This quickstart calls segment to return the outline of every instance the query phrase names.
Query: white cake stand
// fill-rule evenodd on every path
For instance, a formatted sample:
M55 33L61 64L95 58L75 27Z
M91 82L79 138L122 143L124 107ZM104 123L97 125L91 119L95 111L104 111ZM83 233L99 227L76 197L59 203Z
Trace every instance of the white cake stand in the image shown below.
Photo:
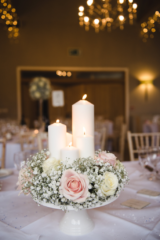
M86 210L82 210L76 211L75 210L72 206L67 206L68 211L65 213L60 223L60 230L64 233L68 235L75 236L79 236L84 235L88 233L93 230L94 226L94 224L90 217L88 215ZM60 209L60 207L49 203L40 202L36 201L37 203L46 207L48 207L56 209ZM94 207L86 208L89 209L100 207L109 204L117 199L119 197L115 197L107 201L103 204L102 205L98 204Z

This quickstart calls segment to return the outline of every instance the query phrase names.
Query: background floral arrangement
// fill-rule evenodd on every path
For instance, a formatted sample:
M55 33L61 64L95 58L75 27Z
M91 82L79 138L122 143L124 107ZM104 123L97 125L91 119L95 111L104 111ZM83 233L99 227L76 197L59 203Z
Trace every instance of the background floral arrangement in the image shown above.
M50 81L47 79L43 77L37 77L35 78L34 78L30 84L30 86L29 90L31 98L35 100L43 99L44 100L49 98L51 93L51 88Z
M118 160L116 160L115 154L98 151L95 154L95 159L89 158L83 158L75 160L72 165L67 162L63 162L54 158L49 158L50 153L44 150L31 157L26 162L22 162L22 167L19 174L18 189L22 191L25 195L31 194L33 199L37 202L44 202L59 206L62 210L66 210L68 205L73 207L76 209L84 209L90 207L94 207L98 204L102 204L108 200L118 196L121 190L128 181L127 173L122 163Z

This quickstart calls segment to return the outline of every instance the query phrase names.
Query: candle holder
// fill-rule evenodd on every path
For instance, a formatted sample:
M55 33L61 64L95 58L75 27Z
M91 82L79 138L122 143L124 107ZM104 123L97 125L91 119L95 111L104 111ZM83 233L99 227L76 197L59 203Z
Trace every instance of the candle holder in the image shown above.
M86 234L92 231L93 230L95 225L91 218L89 216L87 212L87 210L104 206L111 203L111 202L115 201L118 197L115 197L111 199L103 204L102 205L98 204L94 207L92 207L85 209L77 211L71 206L67 206L67 210L64 214L64 215L59 224L60 231L68 235L73 236L81 236ZM50 203L46 203L37 201L35 201L39 204L46 207L57 209L62 209L58 206L54 205Z
M109 204L117 199L121 191L128 181L128 175L122 163L118 160L116 160L115 154L99 151L95 152L95 158L80 158L75 160L71 163L67 161L63 161L50 157L50 153L47 151L42 151L30 157L27 162L22 162L22 168L19 173L19 188L25 195L31 194L34 201L43 206L58 209L65 210L66 212L60 223L60 229L63 233L74 236L80 236L88 233L93 229L94 225L93 221L89 217L86 210L103 206Z

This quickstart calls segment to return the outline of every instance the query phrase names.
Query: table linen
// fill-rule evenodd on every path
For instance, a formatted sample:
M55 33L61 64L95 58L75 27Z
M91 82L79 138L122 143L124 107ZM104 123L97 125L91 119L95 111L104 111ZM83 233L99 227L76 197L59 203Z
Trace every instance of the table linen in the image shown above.
M74 237L68 236L60 232L59 227L59 223L64 213L60 210L52 209L41 206L40 207L32 200L31 196L18 195L19 192L15 191L15 184L17 179L17 175L14 175L1 179L2 189L0 193L0 222L1 222L19 230L29 235L34 234L40 235L40 240L50 240L56 239L65 240L73 238L74 239L91 240L107 240L105 239L113 240L117 239L118 240L124 239L131 240L155 240L160 239L160 196L154 197L150 197L146 195L137 194L137 191L144 188L156 191L160 191L160 181L153 182L149 181L143 171L138 162L128 162L124 163L126 167L129 175L130 181L126 187L121 193L119 198L111 204L98 208L88 210L88 213L95 223L95 227L93 231L86 235L78 237ZM148 206L140 210L129 208L121 205L121 203L132 198L140 200L150 202ZM1 238L1 232L0 234L0 240Z

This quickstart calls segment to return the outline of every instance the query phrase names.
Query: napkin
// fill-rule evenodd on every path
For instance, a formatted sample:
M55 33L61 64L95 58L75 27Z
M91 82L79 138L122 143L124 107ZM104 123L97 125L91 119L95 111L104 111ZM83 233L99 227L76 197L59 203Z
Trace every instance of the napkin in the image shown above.
M37 240L39 239L39 235L35 234L30 235L23 232L19 230L7 225L2 222L0 222L0 239L7 240L12 240L10 239L15 240Z

